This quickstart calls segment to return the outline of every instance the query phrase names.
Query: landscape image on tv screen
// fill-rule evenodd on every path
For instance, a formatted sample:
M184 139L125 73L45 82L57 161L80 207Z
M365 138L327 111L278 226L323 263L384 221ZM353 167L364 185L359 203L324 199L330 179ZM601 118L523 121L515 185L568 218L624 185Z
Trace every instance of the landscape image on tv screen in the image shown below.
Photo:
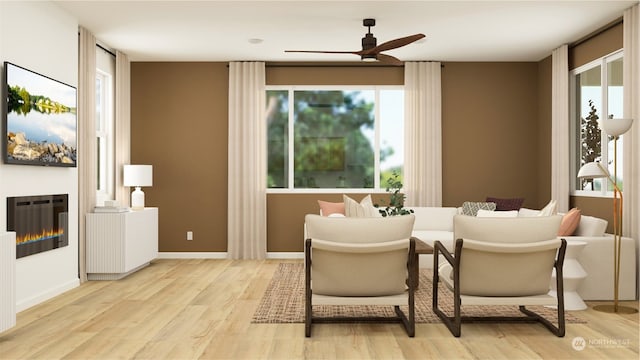
M43 165L75 167L77 163L77 136L76 132L77 122L77 93L74 87L5 61L5 75L7 90L6 117L4 127L6 134L5 143L3 147L5 163L12 164Z

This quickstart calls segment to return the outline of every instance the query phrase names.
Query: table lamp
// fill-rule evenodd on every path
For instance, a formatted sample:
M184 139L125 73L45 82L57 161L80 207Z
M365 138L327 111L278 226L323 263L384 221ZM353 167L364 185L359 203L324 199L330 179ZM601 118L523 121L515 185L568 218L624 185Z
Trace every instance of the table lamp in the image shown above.
M145 197L144 193L141 189L142 186L152 186L152 165L124 165L124 176L123 182L124 186L135 187L135 189L131 194L131 206L132 210L140 210L144 209L145 203Z

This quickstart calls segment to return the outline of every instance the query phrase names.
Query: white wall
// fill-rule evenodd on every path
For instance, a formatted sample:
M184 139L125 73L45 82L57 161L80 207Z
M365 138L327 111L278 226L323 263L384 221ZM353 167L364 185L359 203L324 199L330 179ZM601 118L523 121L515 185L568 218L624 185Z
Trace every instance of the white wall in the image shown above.
M67 168L18 165L8 165L0 162L0 233L6 231L6 198L13 196L56 194L68 194L69 214L69 246L17 259L16 270L16 294L17 310L21 311L79 285L78 272L78 173L77 168ZM0 4L0 62L8 61L76 87L78 82L78 22L52 2L9 2L2 0ZM1 104L2 117L6 111L4 100ZM2 89L3 100L6 95L6 89Z

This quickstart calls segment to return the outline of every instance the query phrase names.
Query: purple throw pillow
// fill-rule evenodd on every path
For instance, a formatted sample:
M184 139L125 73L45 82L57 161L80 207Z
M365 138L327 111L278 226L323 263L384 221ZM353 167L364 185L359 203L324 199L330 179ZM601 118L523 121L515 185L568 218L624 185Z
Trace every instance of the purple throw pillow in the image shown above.
M521 208L525 198L512 198L504 199L491 197L487 197L485 202L494 202L496 205L496 211L505 211L518 210Z

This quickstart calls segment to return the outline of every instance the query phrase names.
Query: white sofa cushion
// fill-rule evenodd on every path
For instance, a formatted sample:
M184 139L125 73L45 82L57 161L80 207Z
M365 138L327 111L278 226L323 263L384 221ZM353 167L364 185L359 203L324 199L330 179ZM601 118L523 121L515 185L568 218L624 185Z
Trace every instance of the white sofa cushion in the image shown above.
M522 208L518 210L518 217L530 217L539 216L540 214L540 210L537 210L525 208Z
M574 233L574 236L604 236L608 223L606 220L592 216L588 216L582 215L579 223Z
M453 246L454 243L453 238L453 232L445 231L413 230L412 235L420 240L433 247L433 245L436 240L441 242L451 253L454 249Z
M455 207L408 207L407 209L412 209L415 216L414 230L445 231L453 232L453 217L459 210Z
M479 217L517 217L518 215L518 211L516 210L504 211L492 211L481 209L479 209L476 216Z

